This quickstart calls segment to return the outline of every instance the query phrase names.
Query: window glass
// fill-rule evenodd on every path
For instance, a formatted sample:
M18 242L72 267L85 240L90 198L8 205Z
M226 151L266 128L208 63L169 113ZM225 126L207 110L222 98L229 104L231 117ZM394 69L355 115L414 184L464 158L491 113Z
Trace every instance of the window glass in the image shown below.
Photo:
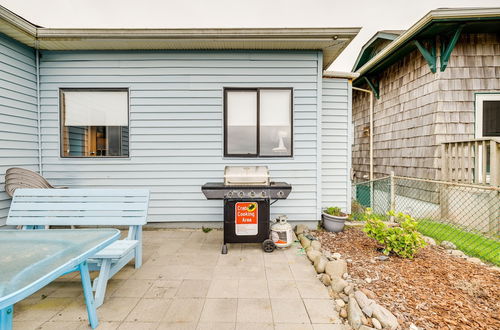
M121 89L111 90L107 89L97 90L75 89L62 89L60 95L61 121L62 125L61 134L62 157L128 157L128 91Z
M490 136L500 136L500 100L484 100L483 103L483 136L487 137Z
M273 90L260 90L260 155L265 156L291 156L291 90Z
M249 91L227 91L226 96L226 150L228 154L237 155L257 155L257 91Z

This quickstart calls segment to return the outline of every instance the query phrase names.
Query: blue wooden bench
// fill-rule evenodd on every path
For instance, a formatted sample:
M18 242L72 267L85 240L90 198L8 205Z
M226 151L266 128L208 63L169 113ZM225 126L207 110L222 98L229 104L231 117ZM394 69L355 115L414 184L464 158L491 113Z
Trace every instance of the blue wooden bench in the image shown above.
M142 263L142 225L146 224L149 199L149 191L142 189L16 189L13 198L7 220L8 225L21 225L23 229L42 229L48 226L129 226L128 236L124 239L116 241L96 254L89 262L89 270L99 270L99 276L93 281L93 288L95 292L95 303L97 308L103 303L108 279L118 272L122 267L135 258L135 268L139 268Z

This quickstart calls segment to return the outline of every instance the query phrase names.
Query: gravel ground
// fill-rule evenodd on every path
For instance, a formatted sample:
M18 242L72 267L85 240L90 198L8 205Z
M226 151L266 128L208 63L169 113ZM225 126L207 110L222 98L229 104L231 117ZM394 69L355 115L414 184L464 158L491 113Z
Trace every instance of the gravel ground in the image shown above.
M376 241L368 237L360 229L350 228L341 233L315 232L324 249L341 253L344 258L353 260L348 265L348 272L355 279L370 279L357 286L367 288L377 295L376 301L393 312L405 329L412 323L425 329L500 329L500 272L464 260L450 255L440 247L434 246L421 249L413 260L403 259L392 255L387 261L379 261L374 258L383 254L376 249L381 248Z

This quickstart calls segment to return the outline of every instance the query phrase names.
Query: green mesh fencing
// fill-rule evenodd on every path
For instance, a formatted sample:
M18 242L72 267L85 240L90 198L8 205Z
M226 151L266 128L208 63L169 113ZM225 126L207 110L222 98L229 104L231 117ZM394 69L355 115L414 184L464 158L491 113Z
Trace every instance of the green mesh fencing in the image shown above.
M500 265L500 187L480 186L425 180L395 176L368 182L358 183L353 186L353 194L356 198L353 202L352 219L357 220L364 220L365 215L363 210L370 206L374 215L388 221L386 213L391 210L408 214L419 222L418 227L419 231L425 235L434 238L438 243L442 241L449 241L453 243L461 250L468 255L478 257L487 262Z

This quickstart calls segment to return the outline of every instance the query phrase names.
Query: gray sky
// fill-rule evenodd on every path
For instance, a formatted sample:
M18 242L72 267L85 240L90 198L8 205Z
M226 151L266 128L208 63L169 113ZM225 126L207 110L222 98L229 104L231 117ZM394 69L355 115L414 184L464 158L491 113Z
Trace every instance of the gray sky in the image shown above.
M467 7L500 7L500 0L349 0L345 1L333 0L175 0L8 0L0 0L0 4L33 23L46 27L104 27L177 28L218 28L241 27L363 27L360 33L332 65L329 70L350 71L361 47L376 31L386 29L407 29L430 10L438 8Z

